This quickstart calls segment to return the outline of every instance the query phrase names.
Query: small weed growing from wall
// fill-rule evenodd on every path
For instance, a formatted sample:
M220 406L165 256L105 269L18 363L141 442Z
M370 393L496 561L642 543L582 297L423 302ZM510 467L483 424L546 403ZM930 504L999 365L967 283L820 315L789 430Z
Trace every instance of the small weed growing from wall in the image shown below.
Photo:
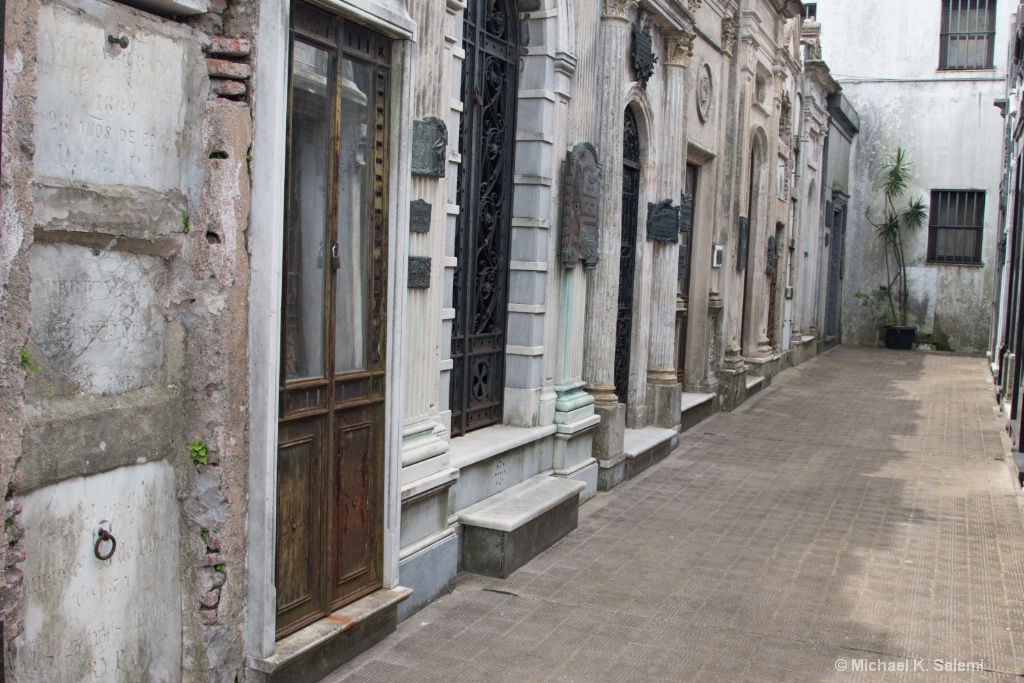
M20 360L20 364L23 369L29 372L37 372L40 370L39 366L33 363L30 358L28 350L23 347L19 350Z
M197 440L191 440L188 444L189 455L193 463L197 465L207 465L209 461L208 458L208 449L205 443Z
M182 229L183 234L189 234L189 214L185 211L181 211L181 215Z

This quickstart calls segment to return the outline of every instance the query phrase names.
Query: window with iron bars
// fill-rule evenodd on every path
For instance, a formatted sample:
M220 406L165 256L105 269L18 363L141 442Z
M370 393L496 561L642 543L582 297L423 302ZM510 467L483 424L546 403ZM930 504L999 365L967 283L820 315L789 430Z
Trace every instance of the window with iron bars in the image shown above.
M931 198L927 261L940 263L981 264L982 232L984 224L985 191L941 190L932 190Z
M941 24L939 70L989 69L993 67L994 40L996 16L996 0L943 0Z

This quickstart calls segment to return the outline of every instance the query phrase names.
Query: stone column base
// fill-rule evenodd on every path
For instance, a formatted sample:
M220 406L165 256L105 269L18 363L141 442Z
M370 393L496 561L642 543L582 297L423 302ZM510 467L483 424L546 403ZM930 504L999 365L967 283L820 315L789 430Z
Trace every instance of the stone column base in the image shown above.
M602 403L594 403L595 413L602 419L593 431L593 456L598 462L598 490L605 491L615 487L625 479L625 468L624 442L626 407L620 403Z
M682 394L682 386L678 383L649 382L647 389L647 408L648 424L662 428L678 430L680 425L680 410Z

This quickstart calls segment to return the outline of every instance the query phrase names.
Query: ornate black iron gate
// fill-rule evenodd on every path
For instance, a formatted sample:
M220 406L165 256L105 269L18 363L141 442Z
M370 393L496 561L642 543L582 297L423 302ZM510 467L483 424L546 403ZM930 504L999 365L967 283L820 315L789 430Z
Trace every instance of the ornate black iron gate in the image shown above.
M637 123L634 113L628 107L625 112L623 151L623 177L618 306L614 368L615 390L620 402L627 403L628 397L632 328L632 315L635 261L635 248L637 233L640 183L640 150Z
M462 159L458 181L461 206L456 231L455 255L458 263L455 271L453 301L456 313L453 327L451 352L453 364L451 388L452 434L456 435L501 421L502 411L508 276L508 250L513 189L514 138L518 56L517 17L513 0L470 0L464 13L464 67L462 93L464 109L460 127L460 152Z

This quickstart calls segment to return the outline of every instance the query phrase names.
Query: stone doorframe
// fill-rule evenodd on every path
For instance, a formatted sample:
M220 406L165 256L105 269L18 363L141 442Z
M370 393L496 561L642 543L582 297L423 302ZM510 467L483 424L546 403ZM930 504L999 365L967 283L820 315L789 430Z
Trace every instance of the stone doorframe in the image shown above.
M273 654L275 645L275 548L278 390L280 342L285 167L290 1L262 5L258 23L252 156L252 196L248 246L251 255L249 301L249 433L247 555L245 649L247 657L262 658ZM391 131L388 245L390 263L402 264L406 262L407 234L397 226L408 225L413 93L411 80L417 26L398 3L377 4L374 0L320 0L321 6L363 24L393 39L390 102ZM401 323L404 319L407 268L395 266L388 269L387 361L385 414L383 586L390 589L398 585L399 472L401 461L401 400L403 389Z

